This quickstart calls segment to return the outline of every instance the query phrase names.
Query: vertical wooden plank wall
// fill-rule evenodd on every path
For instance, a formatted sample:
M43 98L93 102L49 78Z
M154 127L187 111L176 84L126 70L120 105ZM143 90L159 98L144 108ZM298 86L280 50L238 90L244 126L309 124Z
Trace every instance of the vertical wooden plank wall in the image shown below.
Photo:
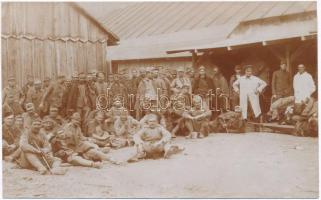
M68 4L64 3L22 3L18 2L12 3L2 3L2 35L1 39L2 43L2 63L2 83L3 87L6 85L8 76L12 75L16 77L18 85L22 86L26 82L27 74L31 74L36 78L44 79L46 76L54 78L59 74L63 74L69 76L76 72L89 72L94 69L106 72L107 68L106 55L108 35L95 26L92 22Z

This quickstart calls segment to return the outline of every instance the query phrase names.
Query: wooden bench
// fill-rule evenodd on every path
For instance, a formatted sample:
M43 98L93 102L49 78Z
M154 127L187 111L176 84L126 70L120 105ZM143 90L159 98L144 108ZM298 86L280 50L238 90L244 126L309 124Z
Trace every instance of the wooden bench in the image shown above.
M273 132L289 133L290 134L294 131L295 127L292 125L281 125L277 123L263 123L247 122L247 126L250 125L252 125L254 127L254 131L262 132L265 131L265 133L267 128Z

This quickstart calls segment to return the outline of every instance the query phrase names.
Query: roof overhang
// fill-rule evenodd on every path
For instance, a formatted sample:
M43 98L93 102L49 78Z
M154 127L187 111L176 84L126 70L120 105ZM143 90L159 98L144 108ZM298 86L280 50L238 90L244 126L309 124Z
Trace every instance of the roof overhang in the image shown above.
M272 23L268 23L264 21L255 23L248 23L244 24L240 23L237 27L227 38L220 41L215 42L204 45L200 45L190 46L183 48L172 49L167 51L168 54L172 54L186 52L199 52L212 50L217 49L224 49L231 50L244 47L256 45L262 45L264 46L281 42L289 41L295 39L299 39L304 40L314 38L316 38L317 30L317 23L316 14L314 17L313 15L306 18L300 19L294 18L290 20L281 20L277 19Z

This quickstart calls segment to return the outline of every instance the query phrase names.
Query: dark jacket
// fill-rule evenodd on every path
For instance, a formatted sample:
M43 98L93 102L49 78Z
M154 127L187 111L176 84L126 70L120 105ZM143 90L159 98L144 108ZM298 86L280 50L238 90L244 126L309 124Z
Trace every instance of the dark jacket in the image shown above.
M75 112L77 109L77 100L80 94L79 93L79 88L77 83L75 83L71 86L67 104L67 110L73 109ZM85 94L85 95L87 99L87 103L90 108L92 108L93 103L92 105L91 98L88 96L90 95L88 86L86 83L85 89L86 87Z
M195 79L194 82L193 87L192 85L193 91L193 93L198 94L200 94L202 89L203 89L205 88L200 88L199 85L200 79L199 77ZM210 77L205 76L206 83L207 83L209 91L211 88L213 91L213 93L215 93L214 89L215 89L213 81Z

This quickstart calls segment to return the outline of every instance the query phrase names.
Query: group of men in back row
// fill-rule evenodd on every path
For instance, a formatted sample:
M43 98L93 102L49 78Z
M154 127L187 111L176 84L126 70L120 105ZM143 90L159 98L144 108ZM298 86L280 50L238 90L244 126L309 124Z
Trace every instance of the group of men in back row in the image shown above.
M176 74L166 74L160 73L160 67L149 68L139 74L135 70L132 77L122 77L118 74L110 74L106 83L104 73L100 72L74 74L71 79L67 79L62 74L52 81L47 77L43 82L30 76L26 85L21 90L17 85L14 77L8 77L8 85L2 91L3 111L3 155L6 160L18 162L21 167L35 169L42 174L49 172L59 174L65 171L60 167L61 161L76 165L100 168L103 161L119 163L107 153L112 148L116 149L128 146L135 145L138 153L128 160L133 161L152 156L163 156L167 158L172 154L180 152L184 148L170 144L171 139L177 135L183 135L189 138L205 138L209 133L224 132L244 132L249 110L253 113L255 122L262 118L259 97L268 84L253 74L253 66L235 67L235 73L228 83L218 67L213 67L214 77L208 77L205 67L200 66L196 77L192 69L177 68ZM304 65L298 65L298 71L293 80L287 71L285 63L281 63L280 70L274 72L271 86L273 94L271 108L268 114L270 121L277 120L287 123L300 124L300 129L297 133L303 135L317 129L317 104L315 84L310 74L306 73Z

